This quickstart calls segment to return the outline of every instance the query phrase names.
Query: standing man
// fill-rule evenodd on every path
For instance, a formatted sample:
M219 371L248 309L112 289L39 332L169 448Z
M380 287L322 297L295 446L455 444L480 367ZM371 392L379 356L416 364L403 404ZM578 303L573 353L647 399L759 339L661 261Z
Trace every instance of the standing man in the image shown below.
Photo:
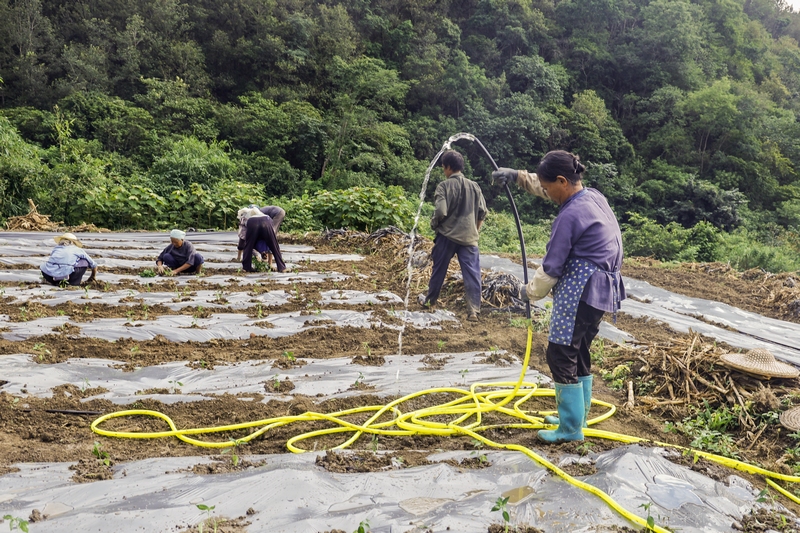
M477 321L480 312L481 296L481 275L478 245L479 231L487 212L485 200L478 184L468 179L463 175L464 161L461 154L453 150L448 150L440 157L446 179L437 186L435 194L435 211L431 221L431 227L436 233L431 256L433 267L427 294L424 298L420 295L421 303L427 307L435 306L451 260L456 254L461 268L465 287L468 321Z

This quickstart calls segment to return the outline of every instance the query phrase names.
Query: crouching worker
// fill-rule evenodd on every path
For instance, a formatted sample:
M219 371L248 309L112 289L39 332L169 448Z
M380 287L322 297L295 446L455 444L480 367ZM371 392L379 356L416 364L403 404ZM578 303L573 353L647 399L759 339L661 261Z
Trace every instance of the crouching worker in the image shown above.
M73 286L79 286L87 269L91 268L92 272L87 282L95 281L98 269L97 265L82 248L82 244L73 233L66 233L53 239L58 244L51 252L50 256L46 262L39 267L43 277L47 283L58 286L64 283Z
M270 252L274 256L277 272L283 272L286 268L279 246L271 217L265 215L256 208L252 208L249 213L244 213L242 218L244 218L244 242L240 249L242 256L242 265L244 270L248 272L256 271L252 265L252 261L253 251L259 247L266 248L266 251L262 250L265 255Z
M166 271L165 266L171 269L171 275L184 274L197 274L201 273L204 260L201 254L196 251L193 245L189 241L185 240L186 232L174 228L170 233L170 239L171 243L161 252L156 261L158 275L164 275Z
M558 425L557 429L539 431L538 436L547 443L583 440L582 428L587 427L588 412L591 406L592 382L590 347L605 312L616 313L625 294L620 271L623 258L621 234L617 220L603 194L592 188L583 188L581 175L586 170L576 155L563 151L550 151L539 163L535 174L504 168L493 173L494 180L501 184L514 183L535 195L550 199L561 207L553 223L543 262L527 286L522 287L520 297L524 300L538 300L553 292L553 304L546 355L548 365L553 376L558 417L545 417L546 423Z

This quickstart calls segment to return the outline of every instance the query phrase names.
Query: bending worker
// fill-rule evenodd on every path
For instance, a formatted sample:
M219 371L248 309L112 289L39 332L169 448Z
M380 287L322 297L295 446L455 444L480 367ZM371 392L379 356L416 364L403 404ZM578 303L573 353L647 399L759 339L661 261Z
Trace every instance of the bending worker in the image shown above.
M254 249L265 254L271 252L274 256L277 272L283 272L286 267L281 254L272 218L264 214L256 207L241 209L238 214L240 222L240 241L239 248L243 269L248 272L253 272L252 259Z
M479 231L487 212L485 201L479 185L465 177L462 172L464 165L463 157L458 151L448 150L441 157L441 162L446 179L437 186L435 194L435 211L430 224L436 234L431 255L433 266L427 296L419 296L423 306L431 307L435 306L452 257L457 255L463 277L466 297L468 320L477 322L481 303L481 280L480 259L478 247Z
M74 286L80 285L83 276L89 267L92 271L87 283L94 281L99 267L82 248L82 244L73 233L65 233L53 239L58 245L53 249L47 261L40 266L43 277L48 284L58 286L65 282L69 285Z
M171 269L171 275L184 274L196 274L201 272L204 259L202 255L196 251L191 242L185 240L186 234L183 230L173 229L170 233L170 238L171 244L166 247L157 258L156 262L158 275L165 275L165 266Z
M254 204L252 204L246 208L240 209L237 215L239 222L239 229L238 234L239 240L237 248L238 252L236 262L241 261L246 238L246 222L249 217L254 215L259 216L254 210L270 218L273 229L277 239L277 235L281 224L284 219L286 214L285 210L277 206L266 206L259 208ZM266 262L271 269L272 257L272 250L267 246L266 241L261 240L256 243L255 248L262 256L262 260Z
M553 290L553 304L546 357L554 382L558 417L545 417L546 422L559 425L557 429L539 431L538 436L548 444L582 439L591 404L592 382L590 347L599 330L599 325L605 311L615 313L626 296L620 272L623 256L621 233L617 220L603 194L595 189L583 187L581 175L585 170L578 157L565 151L551 151L546 154L537 167L536 174L504 168L493 173L494 180L501 184L514 183L535 195L550 199L561 207L553 223L550 237L542 263L520 295L523 300L539 300Z

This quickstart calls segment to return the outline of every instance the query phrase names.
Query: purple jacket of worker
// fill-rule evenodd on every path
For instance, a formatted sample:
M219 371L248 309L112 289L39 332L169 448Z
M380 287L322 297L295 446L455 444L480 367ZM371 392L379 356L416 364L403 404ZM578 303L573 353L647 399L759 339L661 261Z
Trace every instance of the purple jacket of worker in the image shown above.
M626 295L620 272L623 256L621 234L616 218L603 194L592 188L587 188L586 193L569 198L561 207L558 215L552 225L551 235L542 264L545 273L550 276L560 278L564 271L568 259L574 258L586 259L597 265L600 269L593 273L586 284L581 300L593 307L608 312L616 312L617 302L625 299Z

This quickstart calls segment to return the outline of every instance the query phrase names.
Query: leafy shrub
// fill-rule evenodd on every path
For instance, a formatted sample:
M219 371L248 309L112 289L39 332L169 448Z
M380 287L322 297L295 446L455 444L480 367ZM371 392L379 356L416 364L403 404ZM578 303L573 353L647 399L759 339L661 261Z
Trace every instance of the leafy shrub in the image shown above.
M796 251L789 247L780 239L775 242L771 242L763 236L744 229L740 229L731 233L722 235L719 247L719 255L721 259L729 262L735 268L739 270L747 270L753 268L761 268L770 272L788 272L800 270L800 262Z
M150 173L154 182L162 184L160 189L156 191L161 194L195 184L202 185L211 189L218 181L238 177L240 173L239 165L229 157L225 150L228 145L215 142L208 144L195 138L183 138L173 144L170 150L154 161L150 169Z
M481 252L520 253L520 246L517 228L512 214L504 212L490 210L484 222L480 232L479 247ZM551 227L550 221L534 225L522 223L523 236L525 243L527 255L544 255L546 245L549 239Z
M321 191L312 199L312 209L325 227L371 231L375 229L392 225L404 228L408 227L411 219L411 204L406 198L404 191L398 187L391 187L384 191L378 189L363 187L354 187L349 189L336 191Z
M242 183L230 180L221 180L210 189L193 182L189 187L172 191L166 199L146 186L129 184L117 184L108 188L100 186L88 190L76 203L77 219L110 228L138 228L157 229L169 227L221 228L228 229L236 226L236 212L242 207L254 202L262 206L265 202L260 185Z
M712 224L702 221L690 229L686 229L676 222L671 222L666 225L661 225L653 220L636 213L627 213L630 218L628 223L622 225L625 256L651 256L664 261L716 261L719 257L720 232Z
M653 220L638 214L629 212L630 222L622 225L623 237L623 245L626 256L652 256L660 260L676 260L684 251L684 247L688 237L688 231L675 222L671 222L665 226L659 224Z
M281 198L275 203L286 211L286 217L281 226L281 231L310 231L323 229L320 221L316 218L311 206L311 200L307 192L301 196L293 198Z

